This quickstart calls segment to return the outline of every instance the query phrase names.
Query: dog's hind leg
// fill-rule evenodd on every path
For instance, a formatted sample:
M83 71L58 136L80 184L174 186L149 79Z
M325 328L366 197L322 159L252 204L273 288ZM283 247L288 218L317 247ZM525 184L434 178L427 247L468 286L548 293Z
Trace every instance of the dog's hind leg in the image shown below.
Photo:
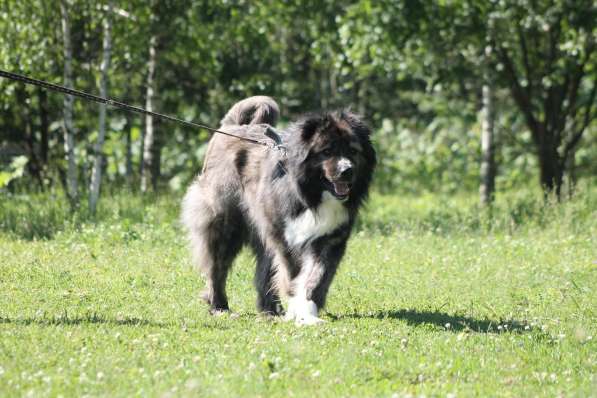
M273 269L272 256L266 252L261 242L253 242L253 247L256 255L257 263L254 283L257 291L257 307L260 312L270 315L283 315L283 309L278 292L273 280L276 271Z
M211 312L224 311L229 309L225 286L228 272L233 261L243 245L245 236L245 228L242 214L234 206L214 206L209 203L206 196L202 195L200 184L196 182L189 190L183 202L182 220L188 231L194 261L205 276L207 288L201 297L210 305Z
M204 293L204 298L209 304L212 311L229 310L227 298L225 291L225 286L228 273L234 259L242 247L243 241L242 219L240 214L236 217L231 217L230 213L216 217L208 227L207 234L207 265L205 274L207 281L207 287Z

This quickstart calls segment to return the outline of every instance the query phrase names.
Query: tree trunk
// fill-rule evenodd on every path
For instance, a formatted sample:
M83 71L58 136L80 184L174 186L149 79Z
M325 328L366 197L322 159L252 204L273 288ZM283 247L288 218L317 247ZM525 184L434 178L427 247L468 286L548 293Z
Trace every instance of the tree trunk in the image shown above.
M25 121L25 134L27 146L27 150L29 154L29 161L27 165L30 173L38 182L40 188L43 192L43 179L41 173L41 168L37 153L36 147L35 136L30 118L28 116Z
M130 115L127 114L125 117L125 126L124 128L126 136L126 143L125 166L125 176L126 182L130 185L132 181L133 171L132 148L131 123Z
M152 161L151 179L151 183L153 191L156 192L157 190L159 177L161 174L161 157L162 141L158 136L153 144L152 157L153 163ZM158 127L154 125L154 129Z
M481 177L480 194L481 205L488 206L493 202L494 196L496 171L494 137L494 124L495 118L493 94L493 89L490 83L486 82L482 88L482 121L481 144L482 158L480 172Z
M368 93L368 82L365 78L360 80L357 89L357 113L363 117L366 117L368 106L368 101L367 97Z
M576 169L576 146L570 150L570 151L567 157L565 171L566 169L568 192L568 197L571 198L574 196L575 191L577 182Z
M144 116L141 120L141 132L139 141L140 141L139 161L138 166L139 175L141 176L143 175L144 167L144 156L145 134L146 130L145 125L145 118Z
M547 199L550 195L555 193L556 198L559 202L560 198L564 169L564 166L559 156L557 147L553 144L550 133L542 134L542 138L538 144L538 155L540 171L540 182L544 192L544 197Z
M143 151L143 163L141 181L141 191L146 192L152 180L152 175L155 170L153 163L154 163L154 148L153 148L155 139L154 134L154 121L152 115L145 115L145 129ZM156 56L156 50L157 38L154 34L150 39L149 48L148 70L146 86L146 109L153 112L155 89L155 78Z
M43 182L40 173L40 167L37 152L36 138L34 132L34 128L32 125L32 120L29 109L25 105L22 109L19 121L16 126L18 126L22 124L23 134L22 133L24 147L26 149L28 161L26 166L29 173L39 184L41 189L43 189ZM18 103L23 104L27 104L28 96L25 86L21 85L16 88L15 91Z
M26 144L28 155L29 160L27 164L27 167L30 173L38 182L40 189L43 190L43 179L41 175L41 168L39 160L37 154L37 147L35 135L30 116L29 111L24 109L23 111L24 115L25 129L25 136ZM25 101L21 102L25 104Z
M325 67L322 66L320 72L319 83L318 87L319 101L319 109L328 109L328 93L327 82L328 84L327 75L328 75Z
M63 125L64 135L65 154L67 162L66 183L67 181L67 195L70 202L71 208L77 208L79 204L77 172L77 168L75 156L75 148L74 131L72 119L73 109L73 97L65 94L63 104L64 126ZM70 21L68 11L68 0L62 0L60 4L64 47L63 46L64 64L64 85L68 88L73 88L72 67L72 48L70 26Z
M47 92L43 88L38 88L39 115L40 117L40 160L44 169L47 167L49 146L49 117L47 97Z
M89 199L89 209L92 215L96 213L96 208L99 197L102 175L102 170L104 161L103 152L103 147L105 138L106 122L106 104L100 104L99 111L99 127L97 141L95 145L95 156L90 186ZM104 98L108 98L108 72L110 67L111 53L111 48L112 10L113 6L112 1L109 1L107 10L104 16L103 27L103 58L100 68L101 72L100 83L100 96Z
M338 96L337 69L332 65L330 66L329 77L329 86L330 90L331 102L333 106L336 106L338 102L337 96Z

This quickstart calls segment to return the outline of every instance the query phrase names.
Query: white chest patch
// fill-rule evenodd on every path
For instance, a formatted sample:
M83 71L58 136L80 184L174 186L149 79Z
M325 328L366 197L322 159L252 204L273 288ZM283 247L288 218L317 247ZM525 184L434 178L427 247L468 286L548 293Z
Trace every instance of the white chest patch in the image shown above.
M285 238L290 246L300 246L311 240L330 233L348 221L348 213L342 202L333 197L329 192L323 192L322 201L318 207L314 209L308 209L295 218L288 221L285 230Z

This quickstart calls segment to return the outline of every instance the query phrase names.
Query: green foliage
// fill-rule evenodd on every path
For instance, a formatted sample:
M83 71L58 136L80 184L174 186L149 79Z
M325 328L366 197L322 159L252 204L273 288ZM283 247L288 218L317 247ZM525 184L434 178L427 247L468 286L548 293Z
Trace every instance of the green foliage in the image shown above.
M383 191L411 192L476 190L478 182L479 139L477 118L483 72L489 64L498 106L498 187L518 186L537 176L536 152L523 114L511 95L503 63L497 62L491 36L510 51L517 72L526 71L519 37L526 37L531 69L523 75L535 89L531 105L539 120L544 118L545 93L557 93L569 73L586 57L586 76L578 86L576 116L566 124L576 128L585 116L581 108L591 102L590 93L595 74L595 52L589 52L595 39L595 6L589 1L524 2L432 1L387 1L353 0L348 2L303 0L293 2L193 1L182 4L170 1L144 2L129 0L118 3L113 20L113 60L109 86L112 97L137 105L144 103L149 41L152 35L157 35L157 110L215 126L231 104L248 95L270 94L281 103L284 122L292 121L302 112L348 106L363 114L374 130L381 161L377 182ZM61 95L50 92L44 101L38 90L1 79L0 90L0 163L5 169L13 155L28 156L27 177L34 177L42 190L59 184L64 166L63 157ZM39 0L9 1L0 6L0 67L58 83L62 82L62 42L59 10ZM200 168L208 134L163 121L157 125L157 143L160 153L161 186L175 191L182 189ZM71 0L69 10L75 47L73 63L76 87L96 94L98 90L103 3ZM115 183L136 184L141 162L142 118L111 109L106 144L106 178ZM80 186L87 186L97 125L97 104L76 100L74 113ZM593 108L588 128L577 149L575 174L579 178L596 174L597 132ZM558 28L561 33L552 64L544 54ZM48 119L48 157L42 154L44 108ZM130 159L125 142L131 134ZM22 187L14 181L9 188L17 191ZM21 186L32 187L29 178Z
M192 267L177 221L179 197L163 196L142 202L133 195L110 193L111 201L102 201L95 223L81 216L76 223L62 224L60 217L47 217L53 236L31 241L18 230L18 223L1 226L0 243L0 396L34 395L187 396L376 396L406 395L447 396L591 396L596 363L596 297L592 289L597 282L594 270L597 205L594 186L581 188L582 195L559 206L544 205L540 193L506 193L509 199L498 202L488 227L470 197L431 195L425 197L374 195L350 244L331 291L323 326L303 327L257 316L252 281L254 261L247 251L238 258L229 278L229 296L234 315L210 316L199 298L202 282ZM56 197L35 195L28 198L1 197L1 214L9 214L29 200L28 211L39 227L48 214L58 211Z
M0 189L5 187L13 180L22 177L24 173L28 160L26 156L16 156L12 161L8 170L0 171Z

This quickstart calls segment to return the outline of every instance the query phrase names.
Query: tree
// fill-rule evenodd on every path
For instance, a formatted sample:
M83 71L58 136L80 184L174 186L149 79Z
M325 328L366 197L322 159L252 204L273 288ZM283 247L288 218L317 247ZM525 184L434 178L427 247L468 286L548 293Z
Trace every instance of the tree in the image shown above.
M99 198L102 175L102 170L104 161L104 157L102 152L105 138L106 122L106 104L100 104L99 109L99 123L98 136L95 145L95 156L91 179L89 197L89 209L92 214L96 214L96 206ZM108 98L108 75L110 68L112 41L111 37L112 31L112 24L113 2L109 0L107 9L104 14L103 27L103 56L100 68L101 73L100 82L100 96L104 98Z
M148 114L145 117L145 132L143 138L143 149L141 185L141 192L147 192L150 183L155 188L156 179L155 172L155 153L156 149L154 146L155 140L154 117ZM157 41L157 37L154 33L149 42L147 68L146 95L145 108L149 111L154 111L155 84L156 54Z
M596 115L597 105L595 101L597 88L597 57L595 52L597 7L593 1L575 1L562 0L554 2L516 1L501 1L490 10L488 31L492 38L499 67L497 73L508 85L515 103L522 114L531 133L539 163L541 185L546 195L554 193L559 200L566 167L586 129Z
M505 0L493 2L469 0L446 2L417 2L391 3L362 0L350 8L348 13L351 29L347 29L348 56L360 62L370 57L372 61L366 64L392 70L396 66L432 86L440 84L448 89L441 101L449 100L455 94L466 99L472 88L479 87L483 80L484 51L489 41L490 60L496 67L489 75L494 89L506 87L510 90L516 108L524 117L532 136L540 170L540 183L546 195L553 192L559 197L567 162L596 113L597 105L595 100L597 68L595 51L597 8L591 0L523 1ZM393 29L399 32L389 41L386 36ZM381 68L375 74L383 73ZM388 12L390 6L394 11Z
M148 114L145 115L143 141L143 146L141 166L141 192L146 192L150 185L155 190L157 182L156 167L156 160L159 160L155 153L160 149L156 147L155 126L154 117ZM150 9L149 25L150 31L150 37L148 45L147 68L145 104L145 108L149 111L153 111L155 98L156 84L155 78L156 64L156 53L158 45L158 36L157 32L158 28L157 2L152 2Z
M494 126L500 126L499 170L505 184L520 183L536 170L529 169L539 163L545 176L551 175L545 165L562 164L555 178L541 177L547 193L563 179L573 180L570 171L576 155L576 169L579 179L595 172L595 48L595 6L588 0L479 1L475 0L427 1L361 0L298 0L294 2L190 2L122 0L113 11L111 66L109 77L111 98L215 126L230 104L245 96L268 93L280 102L284 119L294 120L302 112L348 106L362 113L375 130L381 160L376 181L385 191L478 190L482 174L492 170L489 153L481 155L482 116L495 115ZM15 156L27 156L27 177L11 181L10 189L32 186L25 178L32 177L43 187L60 179L69 197L78 178L93 171L94 179L101 170L101 186L109 182L136 184L143 181L146 191L156 185L158 174L174 189L181 189L199 168L209 134L169 123L164 135L153 119L112 111L102 153L104 161L97 163L97 105L84 101L64 101L60 94L38 91L4 79L0 83L0 168L8 167ZM103 56L101 16L108 5L104 2L62 1L60 9L40 0L6 0L0 4L0 67L56 83L65 82L80 90L95 93L102 74L98 66ZM495 112L484 112L483 85L488 83ZM60 16L68 23L70 40L55 23ZM136 178L142 165L146 165L142 181ZM486 178L487 193L493 183ZM547 161L533 162L532 156ZM485 159L482 173L478 164Z
M482 88L482 125L481 146L482 154L480 175L481 173L480 197L481 203L486 206L491 204L494 198L496 170L494 134L495 117L494 108L494 99L493 88L491 82L486 81Z
M33 76L58 83L58 68L62 68L62 35L58 36L59 30L54 22L60 18L60 8L55 9L43 4L38 4L36 0L24 0L22 1L4 1L0 7L0 68L10 71ZM54 164L50 164L58 158L58 153L50 154L49 149L51 140L50 127L59 108L57 99L62 103L62 98L50 98L44 89L34 89L2 78L0 86L2 116L0 116L0 144L8 141L24 149L24 154L28 157L27 168L28 174L34 177L40 189L45 189L56 169Z
M67 162L67 177L66 175L67 194L72 208L76 208L79 204L77 172L77 168L75 156L75 145L73 121L72 117L73 113L73 99L70 95L65 95L63 104L64 126L63 124L64 136L65 154ZM72 65L72 50L70 21L68 8L69 8L68 0L61 0L60 4L62 19L63 47L64 63L64 85L68 88L73 88Z

